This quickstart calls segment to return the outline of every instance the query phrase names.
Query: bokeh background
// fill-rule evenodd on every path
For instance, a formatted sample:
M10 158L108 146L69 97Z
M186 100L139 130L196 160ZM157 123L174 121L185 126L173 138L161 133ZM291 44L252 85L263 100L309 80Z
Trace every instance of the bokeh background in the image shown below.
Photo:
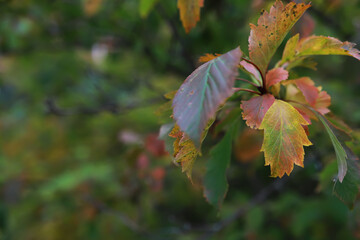
M222 53L239 46L246 53L250 22L255 22L262 8L266 8L273 1L255 0L205 0L200 23L187 35L181 24L175 0L159 0L147 15L140 7L140 0L0 0L0 187L0 239L12 240L103 239L250 239L360 239L360 206L357 202L352 211L332 194L332 178L321 177L324 166L336 160L330 140L319 123L313 123L310 138L314 145L306 148L305 169L296 168L290 177L279 180L269 178L269 167L264 167L263 155L258 153L262 138L242 125L243 132L237 141L228 175L230 189L220 212L207 203L203 196L201 181L210 146L204 145L204 154L195 164L192 184L174 163L164 149L164 142L157 139L160 126L171 121L168 112L162 112L161 107L166 101L163 95L178 88L182 82L198 65L197 58L206 53ZM353 128L358 137L360 126L360 66L358 61L349 57L326 57L315 57L319 63L318 71L299 69L299 73L310 76L332 96L331 110ZM305 36L313 34L330 36L360 44L360 0L312 0L313 6L293 29ZM354 145L356 154L360 154L360 146Z

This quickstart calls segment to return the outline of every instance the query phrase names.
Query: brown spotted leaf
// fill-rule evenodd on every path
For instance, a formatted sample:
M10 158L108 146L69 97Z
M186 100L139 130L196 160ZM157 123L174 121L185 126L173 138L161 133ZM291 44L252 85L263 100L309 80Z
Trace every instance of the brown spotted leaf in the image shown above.
M195 27L197 22L200 20L200 10L203 6L204 4L204 0L178 0L178 6L180 13L180 18L181 20L186 33L189 33L191 29Z
M243 111L242 115L244 120L246 120L246 123L249 127L257 129L260 127L261 123L263 120L264 116L270 107L271 107L275 100L274 96L270 94L265 94L265 95L254 97L251 99L247 101L242 101L241 107Z
M295 67L301 66L310 68L315 69L316 63L307 57L309 56L320 55L344 55L351 56L359 60L360 60L360 51L354 47L356 44L348 42L342 42L336 38L323 36L312 36L298 40L300 36L296 35L289 39L284 50L283 56L281 61L276 66L282 66L289 70Z
M288 176L293 171L294 164L303 167L304 151L303 146L308 146L312 144L308 139L303 126L309 124L294 107L284 101L276 100L265 115L259 129L264 129L264 139L261 151L263 151L265 155L265 165L270 165L272 177L281 177L286 173Z
M271 8L269 12L264 11L257 22L257 26L252 24L250 25L251 29L249 40L249 52L250 58L260 69L263 75L265 75L270 61L272 57L288 32L303 14L310 6L310 4L305 5L304 3L297 4L293 2L288 3L285 7L281 1L276 1L274 5Z
M332 37L318 36L312 36L307 38L301 39L298 45L296 50L299 57L303 56L318 55L344 55L351 56L359 60L360 60L360 51L354 47L356 44L348 42L342 42L337 39Z
M198 148L200 147L201 137L203 131L210 119L214 118L217 110L233 93L233 88L235 79L238 73L238 65L242 54L239 47L210 61L202 65L193 72L185 81L177 92L173 101L173 116L181 131L185 132Z

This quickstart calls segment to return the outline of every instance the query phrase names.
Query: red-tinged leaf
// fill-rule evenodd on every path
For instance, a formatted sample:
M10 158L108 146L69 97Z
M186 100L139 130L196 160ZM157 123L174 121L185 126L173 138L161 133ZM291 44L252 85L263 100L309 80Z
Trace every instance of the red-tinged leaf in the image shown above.
M193 141L198 149L200 146L201 136L210 119L214 118L217 110L233 93L233 88L235 79L238 73L238 66L242 54L239 47L202 65L193 72L185 81L180 88L173 100L173 116L182 131L186 133Z
M330 112L331 111L327 108L331 105L331 98L329 94L325 91L321 91L320 90L319 95L316 101L316 102L313 107L319 112L323 115L324 115Z
M285 100L292 101L308 105L315 109L319 112L324 115L330 112L328 108L331 104L331 98L326 91L321 91L322 87L315 87L313 81L309 78L305 77L299 79L286 81L282 84L286 86L286 95ZM303 107L299 106L310 118L317 119L312 112Z
M298 107L294 107L302 116L308 123L310 125L312 123L310 118L307 113Z
M297 56L302 57L300 56L321 55L346 55L351 56L359 60L360 60L360 52L358 49L354 48L356 44L348 42L342 42L337 39L332 37L318 36L309 36L311 37L301 39L296 50L297 50Z
M291 2L285 6L281 1L276 1L274 5L271 7L270 12L263 12L258 21L257 26L252 24L250 25L251 29L249 40L249 51L250 59L257 65L264 76L267 70L270 61L272 57L288 32L303 14L310 5L310 4L305 5L304 3L298 4Z
M270 165L272 177L281 177L286 173L288 176L292 172L294 164L303 167L304 151L303 146L308 146L312 144L308 139L304 129L302 125L308 125L308 123L299 113L296 109L286 102L280 100L276 100L265 115L259 129L264 129L264 141L261 149L265 155L265 165Z
M265 95L253 97L253 98L247 101L242 101L241 107L243 111L242 115L244 120L246 120L246 123L249 127L257 129L259 128L263 120L264 116L270 107L271 107L275 100L274 96L270 94L265 94Z
M204 0L178 0L178 6L180 13L180 18L181 20L186 33L189 33L191 29L195 27L197 22L200 20L200 10L204 5Z
M255 66L251 64L244 60L240 62L240 65L257 80L259 84L262 82L262 78L260 73L256 68Z
M275 68L267 72L266 77L266 82L267 88L287 79L289 75L288 71L282 68Z
M318 99L319 95L319 91L317 87L315 87L314 83L310 78L306 77L303 77L301 78L289 81L289 83L292 83L296 85L302 93L304 96L307 102L312 106L314 106L316 103Z
M214 59L222 55L220 54L210 54L208 53L203 56L199 57L198 62L201 63L205 63Z

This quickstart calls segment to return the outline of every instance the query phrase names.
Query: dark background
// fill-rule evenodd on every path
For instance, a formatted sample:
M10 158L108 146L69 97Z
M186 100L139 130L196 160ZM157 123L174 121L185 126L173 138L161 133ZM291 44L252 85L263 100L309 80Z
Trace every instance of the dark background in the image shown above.
M169 114L161 113L160 106L166 102L163 94L177 89L185 78L196 68L198 57L206 53L222 53L239 46L246 54L250 22L255 23L262 8L266 8L272 1L252 0L205 0L200 23L187 35L181 24L175 0L159 0L146 18L139 15L139 0L12 0L1 0L0 5L0 183L1 188L0 211L0 239L14 240L97 239L305 239L360 239L360 206L358 202L352 211L332 194L332 179L322 177L324 166L335 161L335 154L329 139L319 123L312 124L310 139L315 145L306 148L305 169L296 167L291 176L278 180L269 177L270 169L264 166L263 154L258 154L258 134L248 130L242 122L243 133L239 138L228 174L230 189L220 213L203 199L201 180L210 146L204 145L204 155L195 163L193 185L164 151L163 142L156 140L160 125L171 121ZM310 76L332 96L331 110L354 129L355 135L360 136L360 65L356 59L340 56L321 56L314 59L319 62L318 71L299 69L298 74ZM303 37L312 34L330 36L360 44L360 4L358 0L312 0L313 6L302 18L288 37L299 31ZM360 154L360 146L354 146L356 154ZM254 144L247 147L250 136ZM279 50L276 59L282 56Z

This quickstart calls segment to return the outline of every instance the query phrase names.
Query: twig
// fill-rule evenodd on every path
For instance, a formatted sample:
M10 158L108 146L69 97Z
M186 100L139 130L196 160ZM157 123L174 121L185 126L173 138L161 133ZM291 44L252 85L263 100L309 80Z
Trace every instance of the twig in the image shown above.
M240 78L236 78L236 80L245 82L250 84L255 87L259 87L259 86L252 82L246 79Z
M233 90L238 91L242 91L249 92L255 94L260 95L262 94L253 90L242 88L233 88Z

